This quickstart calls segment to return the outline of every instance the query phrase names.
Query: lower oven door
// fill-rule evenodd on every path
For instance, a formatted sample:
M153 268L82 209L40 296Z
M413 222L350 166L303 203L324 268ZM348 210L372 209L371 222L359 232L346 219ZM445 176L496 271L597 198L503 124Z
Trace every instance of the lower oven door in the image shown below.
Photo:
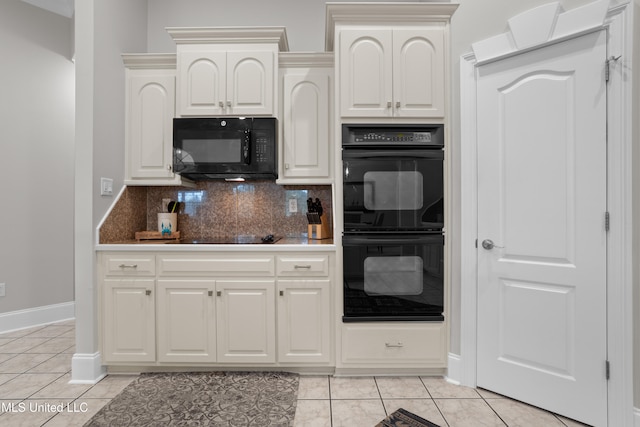
M426 235L384 235L380 236L348 235L343 236L343 291L344 303L343 322L380 321L444 321L443 311L444 291L444 267L443 263L444 245L444 238L442 234L428 234Z

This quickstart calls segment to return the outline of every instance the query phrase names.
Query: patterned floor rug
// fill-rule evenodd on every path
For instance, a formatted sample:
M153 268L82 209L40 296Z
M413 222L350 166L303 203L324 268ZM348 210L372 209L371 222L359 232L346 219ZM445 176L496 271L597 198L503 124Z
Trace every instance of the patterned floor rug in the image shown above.
M282 427L292 426L295 414L299 379L297 374L274 372L200 372L198 373L164 373L142 374L86 423L84 427L113 426L253 426L257 427L272 426Z
M408 411L402 408L401 407L378 424L375 427L439 427L439 426Z

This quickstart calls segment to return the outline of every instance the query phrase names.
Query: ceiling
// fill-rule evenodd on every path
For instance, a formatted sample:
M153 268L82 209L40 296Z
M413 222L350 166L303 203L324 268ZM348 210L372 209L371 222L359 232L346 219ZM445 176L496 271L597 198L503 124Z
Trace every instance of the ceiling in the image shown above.
M74 13L74 0L22 0L22 1L47 10L54 13L67 17L71 18Z

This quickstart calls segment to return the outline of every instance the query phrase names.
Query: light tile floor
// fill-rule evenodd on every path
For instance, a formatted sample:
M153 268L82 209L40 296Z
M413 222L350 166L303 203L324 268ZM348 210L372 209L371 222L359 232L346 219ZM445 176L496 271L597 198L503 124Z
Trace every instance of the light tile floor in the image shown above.
M301 376L295 422L296 427L330 426L371 427L401 406L441 426L458 427L469 426L570 427L583 426L578 423L484 390L457 386L447 383L443 378L425 377L365 377L343 378L327 376ZM4 334L0 334L0 426L20 427L45 426L81 426L134 379L135 375L110 375L95 385L69 385L72 356L75 350L75 322L69 321Z

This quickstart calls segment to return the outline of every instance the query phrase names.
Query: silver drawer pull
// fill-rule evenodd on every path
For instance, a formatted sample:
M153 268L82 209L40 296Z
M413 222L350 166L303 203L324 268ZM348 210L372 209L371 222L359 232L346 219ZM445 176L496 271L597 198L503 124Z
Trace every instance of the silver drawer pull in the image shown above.
M119 268L123 269L128 268L136 269L139 266L136 264L131 264L129 265L125 264L121 264L120 263Z
M310 269L313 267L310 265L294 265L294 269Z
M388 348L400 348L404 347L404 344L400 342L399 342L395 344L387 343L385 343L385 346Z
M151 290L146 290L145 293L147 296L151 295L152 290L151 292Z

